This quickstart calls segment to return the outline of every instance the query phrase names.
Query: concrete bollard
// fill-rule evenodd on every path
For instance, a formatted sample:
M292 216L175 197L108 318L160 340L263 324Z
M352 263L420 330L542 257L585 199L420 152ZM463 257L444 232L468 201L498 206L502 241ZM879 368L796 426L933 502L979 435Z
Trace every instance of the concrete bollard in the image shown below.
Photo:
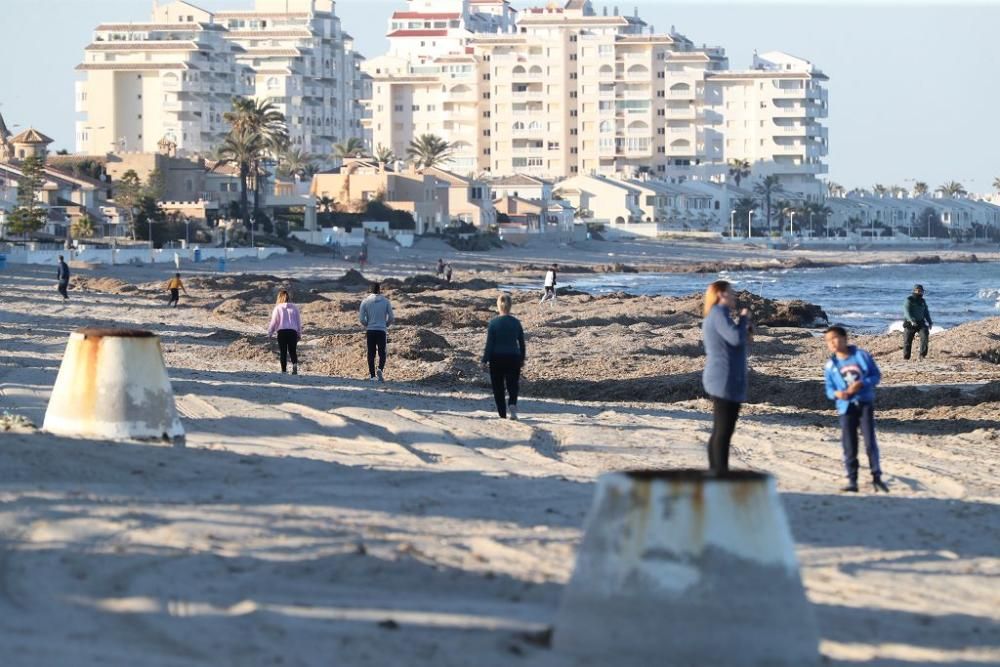
M729 667L799 667L818 664L818 631L800 579L792 538L772 477L761 473L733 472L721 478L699 470L613 472L600 477L571 580L563 594L554 629L554 650L575 659L577 665L703 667L720 664Z
M90 328L73 332L70 336L45 415L43 429L57 435L124 440L154 440L171 442L181 447L184 443L184 431L177 414L172 390L163 359L159 338L149 331Z

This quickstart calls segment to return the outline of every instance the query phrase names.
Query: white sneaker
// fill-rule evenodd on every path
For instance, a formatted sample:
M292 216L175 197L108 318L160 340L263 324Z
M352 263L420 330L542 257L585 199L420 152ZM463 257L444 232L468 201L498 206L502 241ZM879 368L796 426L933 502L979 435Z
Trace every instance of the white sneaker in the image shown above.
M517 421L518 419L517 410L515 405L509 405L508 408L508 419L510 420Z
M376 376L377 382L382 383L384 383L384 378L383 371L380 369L376 371L377 375Z

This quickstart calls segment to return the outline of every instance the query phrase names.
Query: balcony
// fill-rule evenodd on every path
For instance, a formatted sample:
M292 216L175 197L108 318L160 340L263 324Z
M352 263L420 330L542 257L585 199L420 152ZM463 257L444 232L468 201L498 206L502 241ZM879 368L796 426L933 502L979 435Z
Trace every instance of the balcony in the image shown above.
M682 90L673 90L673 89L666 91L666 96L668 99L679 100L695 100L697 96L697 91L693 86L688 89Z
M698 116L698 110L694 105L686 107L667 107L665 110L666 118L677 119L696 120Z

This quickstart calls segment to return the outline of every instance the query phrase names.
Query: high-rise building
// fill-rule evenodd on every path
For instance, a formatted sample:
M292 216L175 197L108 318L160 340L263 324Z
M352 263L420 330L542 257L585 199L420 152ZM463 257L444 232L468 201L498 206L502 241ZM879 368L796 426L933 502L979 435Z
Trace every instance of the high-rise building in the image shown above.
M630 175L642 171L674 182L692 178L725 179L729 160L746 159L757 173L777 174L785 182L820 191L814 175L825 171L826 131L817 121L826 115L825 76L807 61L776 52L755 57L751 71L731 72L724 49L696 45L678 32L658 33L638 16L594 11L590 0L577 0L520 11L515 23L478 31L472 17L484 7L507 7L501 0L422 0L430 6L422 19L413 10L414 0L406 13L396 12L389 29L390 53L366 62L365 69L373 78L368 119L373 144L386 146L401 156L413 137L433 133L452 143L455 150L449 169L502 176L517 173L556 179L579 174ZM436 28L435 22L457 21L458 27Z
M360 100L368 95L367 78L360 70L361 55L354 51L352 37L342 31L332 0L257 0L253 11L213 13L181 0L154 6L151 23L99 24L78 68L87 78L77 83L77 111L86 116L77 123L77 152L100 154L111 151L155 151L163 140L172 143L180 155L207 153L221 142L228 128L222 117L236 95L271 100L286 116L291 141L294 148L321 155L329 154L332 145L350 137L362 137Z

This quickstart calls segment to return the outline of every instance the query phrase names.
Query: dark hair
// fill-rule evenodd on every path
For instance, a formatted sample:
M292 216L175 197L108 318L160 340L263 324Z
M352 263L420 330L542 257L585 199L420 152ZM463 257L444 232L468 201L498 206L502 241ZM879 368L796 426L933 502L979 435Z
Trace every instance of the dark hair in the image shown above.
M380 283L378 282L372 282L369 289L371 294L379 294L380 292Z
M59 260L63 260L64 258L64 256L63 255L59 255L58 258Z
M175 272L175 277L180 278L181 275L178 271L176 274Z
M829 327L825 330L824 334L829 333L833 333L839 337L848 338L848 334L846 329L842 326L834 325Z

